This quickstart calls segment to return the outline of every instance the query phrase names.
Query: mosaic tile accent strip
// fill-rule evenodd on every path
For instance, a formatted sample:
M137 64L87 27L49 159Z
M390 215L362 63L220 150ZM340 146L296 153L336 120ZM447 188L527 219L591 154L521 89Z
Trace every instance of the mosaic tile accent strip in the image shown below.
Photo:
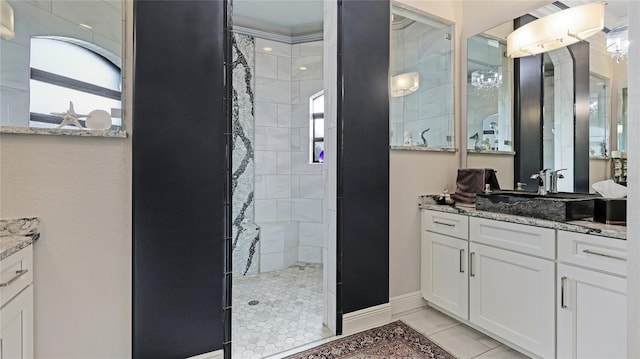
M332 336L331 331L323 325L322 264L304 263L298 262L288 269L233 278L232 329L232 357L239 359L262 358Z
M232 231L233 241L233 276L242 276L258 272L259 264L258 256L259 228L254 222L254 148L253 144L254 124L254 75L255 67L254 53L255 43L253 38L245 35L234 34L232 39L233 63L233 91L232 96L233 146L232 205L233 225Z

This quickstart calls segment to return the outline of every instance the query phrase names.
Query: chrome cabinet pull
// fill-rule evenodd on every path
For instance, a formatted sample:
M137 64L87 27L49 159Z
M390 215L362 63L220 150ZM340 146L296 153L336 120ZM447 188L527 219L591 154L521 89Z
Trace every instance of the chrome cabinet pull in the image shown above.
M464 249L460 249L459 265L459 269L460 273L464 273L465 272L463 267L464 255Z
M14 277L7 281L3 283L0 283L0 288L3 288L8 286L12 283L19 279L22 276L28 272L28 269L24 269L22 270L18 270L15 272L16 274Z
M565 285L567 278L568 277L564 276L562 277L561 278L561 298L560 302L561 308L567 308L566 304L565 303Z
M583 252L584 253L591 254L604 257L620 260L625 261L627 261L627 258L603 253L595 252L588 249L584 249Z
M434 221L433 223L442 225L451 227L455 227L455 225L453 224L437 221Z
M469 255L469 273L470 277L475 277L475 274L473 272L473 258L475 254L475 252L471 252Z

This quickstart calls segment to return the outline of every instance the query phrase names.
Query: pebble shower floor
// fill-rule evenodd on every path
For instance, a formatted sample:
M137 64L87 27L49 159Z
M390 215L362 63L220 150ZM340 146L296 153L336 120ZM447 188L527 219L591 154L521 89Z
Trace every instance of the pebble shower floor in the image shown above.
M322 264L299 262L283 270L242 277L233 277L232 320L232 358L237 359L245 359L262 358L329 337L332 333L323 325Z

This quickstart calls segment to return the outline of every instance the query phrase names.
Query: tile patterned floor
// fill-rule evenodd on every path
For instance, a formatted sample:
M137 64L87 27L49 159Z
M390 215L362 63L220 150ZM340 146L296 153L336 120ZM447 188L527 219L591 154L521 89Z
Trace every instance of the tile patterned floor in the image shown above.
M393 320L401 320L421 333L450 353L460 359L524 359L528 357L463 324L456 320L439 312L433 308L425 308L395 316ZM320 344L341 337L334 337L329 340L326 340L272 356L268 359L279 359L297 352L309 349Z
M432 308L424 308L424 309L398 317L403 321L458 358L463 359L473 358L482 359L522 359L528 357L477 331L465 325L450 317L443 314Z
M242 277L234 277L233 282L232 315L232 357L239 359L262 358L332 336L331 332L323 325L322 264L298 263L283 270ZM254 300L260 302L254 306L248 303Z

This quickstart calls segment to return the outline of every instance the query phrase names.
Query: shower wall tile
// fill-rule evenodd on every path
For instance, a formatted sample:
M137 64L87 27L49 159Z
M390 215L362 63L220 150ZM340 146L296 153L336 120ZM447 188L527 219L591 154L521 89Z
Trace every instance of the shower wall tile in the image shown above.
M323 41L317 41L315 42L304 43L300 44L294 45L299 47L299 56L322 55L323 55Z
M292 203L291 199L278 199L277 202L276 220L279 221L290 221L291 219Z
M300 181L299 183L300 176L298 175L292 175L292 198L299 198L300 196Z
M290 144L291 140L290 135L290 130L287 128L280 128L260 126L255 126L255 150L288 151L290 148Z
M322 247L324 244L324 236L325 224L321 223L317 223L301 222L299 230L300 245L309 246Z
M323 213L323 201L316 199L293 199L292 202L293 205L292 210L292 220L304 222L322 223Z
M292 105L292 121L291 126L295 128L308 128L310 120L310 112L309 103L303 104L296 104Z
M322 55L316 55L314 56L308 56L293 58L291 66L292 80L321 80L323 76L322 63Z
M278 127L290 128L292 123L292 106L289 104L279 104L277 105L278 111L278 116L277 123Z
M257 53L255 57L255 71L256 77L261 78L278 79L278 56L268 54L264 53Z
M292 172L291 157L291 152L277 152L277 174L291 174Z
M300 129L296 128L292 128L291 131L291 151L299 151L303 150L300 143Z
M308 151L300 151L292 152L292 173L297 174L322 174L322 165L309 163L309 156Z
M277 215L278 204L278 200L274 199L256 199L255 202L255 222L260 225L263 223L274 222L278 220Z
M297 248L299 244L299 224L294 221L289 221L284 224L283 229L284 250L287 251L293 248Z
M304 175L300 176L300 195L299 197L303 198L322 199L324 195L324 185L323 176L320 174L316 175Z
M299 261L303 262L316 263L322 263L322 248L313 246L304 246L302 245L298 247L298 255Z
M315 80L303 80L299 81L299 86L297 91L294 90L294 86L292 84L291 101L292 104L309 104L309 98L316 93L324 89L323 80Z
M291 176L287 175L255 175L255 199L282 199L291 197Z
M255 175L270 174L278 174L278 166L277 164L278 152L274 151L255 151L255 155L254 159L255 163Z
M286 267L288 267L294 264L299 261L300 261L299 256L299 248L297 247L292 247L285 252L283 260L285 268Z
M289 57L278 57L277 66L277 77L280 81L281 80L291 81L292 77L291 64L291 58Z
M258 101L272 102L284 104L290 104L292 94L291 81L277 80L265 78L256 78L255 87L256 85L255 99Z
M284 226L279 224L260 224L261 231L260 246L260 250L262 254L276 253L280 253L285 250L284 243Z
M266 272L283 269L284 267L284 257L283 252L278 253L260 254L260 272Z
M261 126L278 127L278 104L269 102L255 101L255 111L255 126Z
M289 57L291 56L291 45L279 42L257 38L255 38L255 49L256 53L263 53L280 56ZM266 47L269 47L273 50L268 52L263 49Z

